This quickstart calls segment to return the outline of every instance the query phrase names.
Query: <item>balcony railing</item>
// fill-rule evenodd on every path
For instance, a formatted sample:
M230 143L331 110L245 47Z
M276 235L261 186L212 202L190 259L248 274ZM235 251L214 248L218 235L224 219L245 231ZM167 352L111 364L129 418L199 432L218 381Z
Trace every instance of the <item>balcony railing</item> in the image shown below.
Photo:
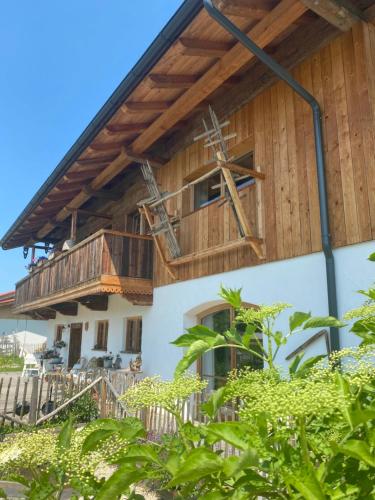
M15 311L21 312L47 306L51 304L91 294L108 293L152 294L152 284L153 244L152 237L108 230L101 230L79 243L71 249L44 263L16 285Z

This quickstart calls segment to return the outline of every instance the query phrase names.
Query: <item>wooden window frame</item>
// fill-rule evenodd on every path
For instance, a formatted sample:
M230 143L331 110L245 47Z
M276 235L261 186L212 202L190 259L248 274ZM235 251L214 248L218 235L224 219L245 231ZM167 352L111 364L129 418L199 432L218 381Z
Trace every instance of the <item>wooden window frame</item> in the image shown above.
M142 351L142 316L136 316L134 317L129 317L125 319L126 324L125 337L125 348L124 352L130 354L140 354ZM134 326L135 330L133 331Z
M199 206L195 206L196 193L203 182L208 182L207 179L197 184L184 191L182 195L182 217L189 215L216 203L222 199L222 194L219 196ZM249 167L249 169L255 170L255 153L253 145L246 141L242 142L238 148L234 147L228 152L234 156L232 163L236 163L249 155L252 157L252 163ZM193 181L213 169L214 164L210 164L200 167L184 178L183 183L186 184ZM239 191L247 187L251 182L255 184L254 178L249 173L249 184L245 182L237 186L237 190ZM217 172L212 175L220 175L220 182L223 183L220 173ZM221 193L224 187L224 183L220 189Z
M109 324L109 320L97 320L96 322L95 333L95 344L93 350L103 351L107 351L108 349L108 340ZM99 339L99 335L100 336L104 337L101 339ZM101 331L101 328L103 328L103 331Z
M197 315L197 320L198 324L202 324L203 319L208 316L216 313L221 311L228 310L230 311L230 316L229 320L231 325L235 318L235 311L232 307L227 304L219 304L203 311ZM237 348L230 348L230 362L231 370L236 369L237 365ZM203 376L202 371L202 357L198 357L196 365L197 369L197 374L201 377ZM242 303L243 308L258 308L258 306L253 304L247 303Z

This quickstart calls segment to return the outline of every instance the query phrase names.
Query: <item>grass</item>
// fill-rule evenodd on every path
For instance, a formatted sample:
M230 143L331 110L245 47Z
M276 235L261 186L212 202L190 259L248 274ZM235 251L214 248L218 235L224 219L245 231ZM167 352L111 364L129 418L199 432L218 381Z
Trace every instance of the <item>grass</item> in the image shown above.
M8 356L0 355L0 373L9 372L15 372L22 371L24 363L24 359L17 356L11 355Z

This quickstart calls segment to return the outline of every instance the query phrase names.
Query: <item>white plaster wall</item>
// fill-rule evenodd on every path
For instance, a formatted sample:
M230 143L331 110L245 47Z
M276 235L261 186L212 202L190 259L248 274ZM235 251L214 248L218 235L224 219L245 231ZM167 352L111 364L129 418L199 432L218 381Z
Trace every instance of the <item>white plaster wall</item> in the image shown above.
M115 356L120 353L123 363L123 367L128 367L130 358L134 359L136 355L121 353L124 349L125 345L125 317L142 316L147 312L147 306L134 306L125 299L118 295L113 295L109 297L108 311L93 311L81 305L78 306L78 314L75 316L66 316L59 313L56 314L56 319L47 321L49 325L48 334L48 345L52 347L54 340L56 325L63 324L67 327L64 331L63 336L63 340L67 343L67 347L60 351L66 363L68 359L70 330L68 326L72 323L83 323L82 341L81 348L81 355L89 359L93 357L100 357L107 353L111 352ZM108 349L106 352L102 351L93 350L96 340L96 322L99 320L109 320L108 343ZM88 322L88 330L85 329L85 322Z
M124 318L139 315L143 317L142 360L145 375L160 375L164 378L171 378L176 364L181 357L181 349L173 346L169 343L183 333L186 328L195 324L198 313L213 305L221 302L218 296L220 285L234 288L243 287L243 301L255 304L268 304L276 302L286 302L292 304L295 308L290 310L311 311L313 315L328 315L324 256L322 252L287 260L270 263L161 287L154 289L154 306L134 306L120 296L110 296L108 311L102 312L91 311L83 306L79 306L78 316L69 317L58 314L56 320L49 321L49 336L51 345L56 324L64 323L89 322L88 331L83 330L82 355L89 358L102 354L92 350L94 344L95 321L101 319L109 319L109 331L108 350L115 354L124 348ZM340 317L347 310L360 304L364 299L356 294L356 290L366 288L372 283L375 275L375 265L367 260L368 255L375 250L374 242L348 246L335 251L335 257ZM315 331L308 331L291 338L287 345L280 349L277 362L286 366L285 357L312 335ZM357 339L345 329L340 332L342 346L356 345ZM305 355L310 356L324 352L324 343L322 339L309 348ZM280 318L277 326L281 329L287 327L289 311ZM122 354L123 365L127 367L130 355ZM69 332L65 332L65 340L68 340Z

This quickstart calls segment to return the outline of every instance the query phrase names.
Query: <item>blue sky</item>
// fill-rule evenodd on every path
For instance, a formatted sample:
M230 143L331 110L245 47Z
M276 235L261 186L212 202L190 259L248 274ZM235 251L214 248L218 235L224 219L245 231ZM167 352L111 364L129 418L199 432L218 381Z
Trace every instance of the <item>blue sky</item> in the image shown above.
M66 0L62 1L40 0L20 0L12 2L3 2L1 8L0 27L0 232L2 236L22 210L62 157L165 24L181 4L183 0ZM13 289L14 283L26 274L25 265L21 249L5 251L0 250L0 292Z

